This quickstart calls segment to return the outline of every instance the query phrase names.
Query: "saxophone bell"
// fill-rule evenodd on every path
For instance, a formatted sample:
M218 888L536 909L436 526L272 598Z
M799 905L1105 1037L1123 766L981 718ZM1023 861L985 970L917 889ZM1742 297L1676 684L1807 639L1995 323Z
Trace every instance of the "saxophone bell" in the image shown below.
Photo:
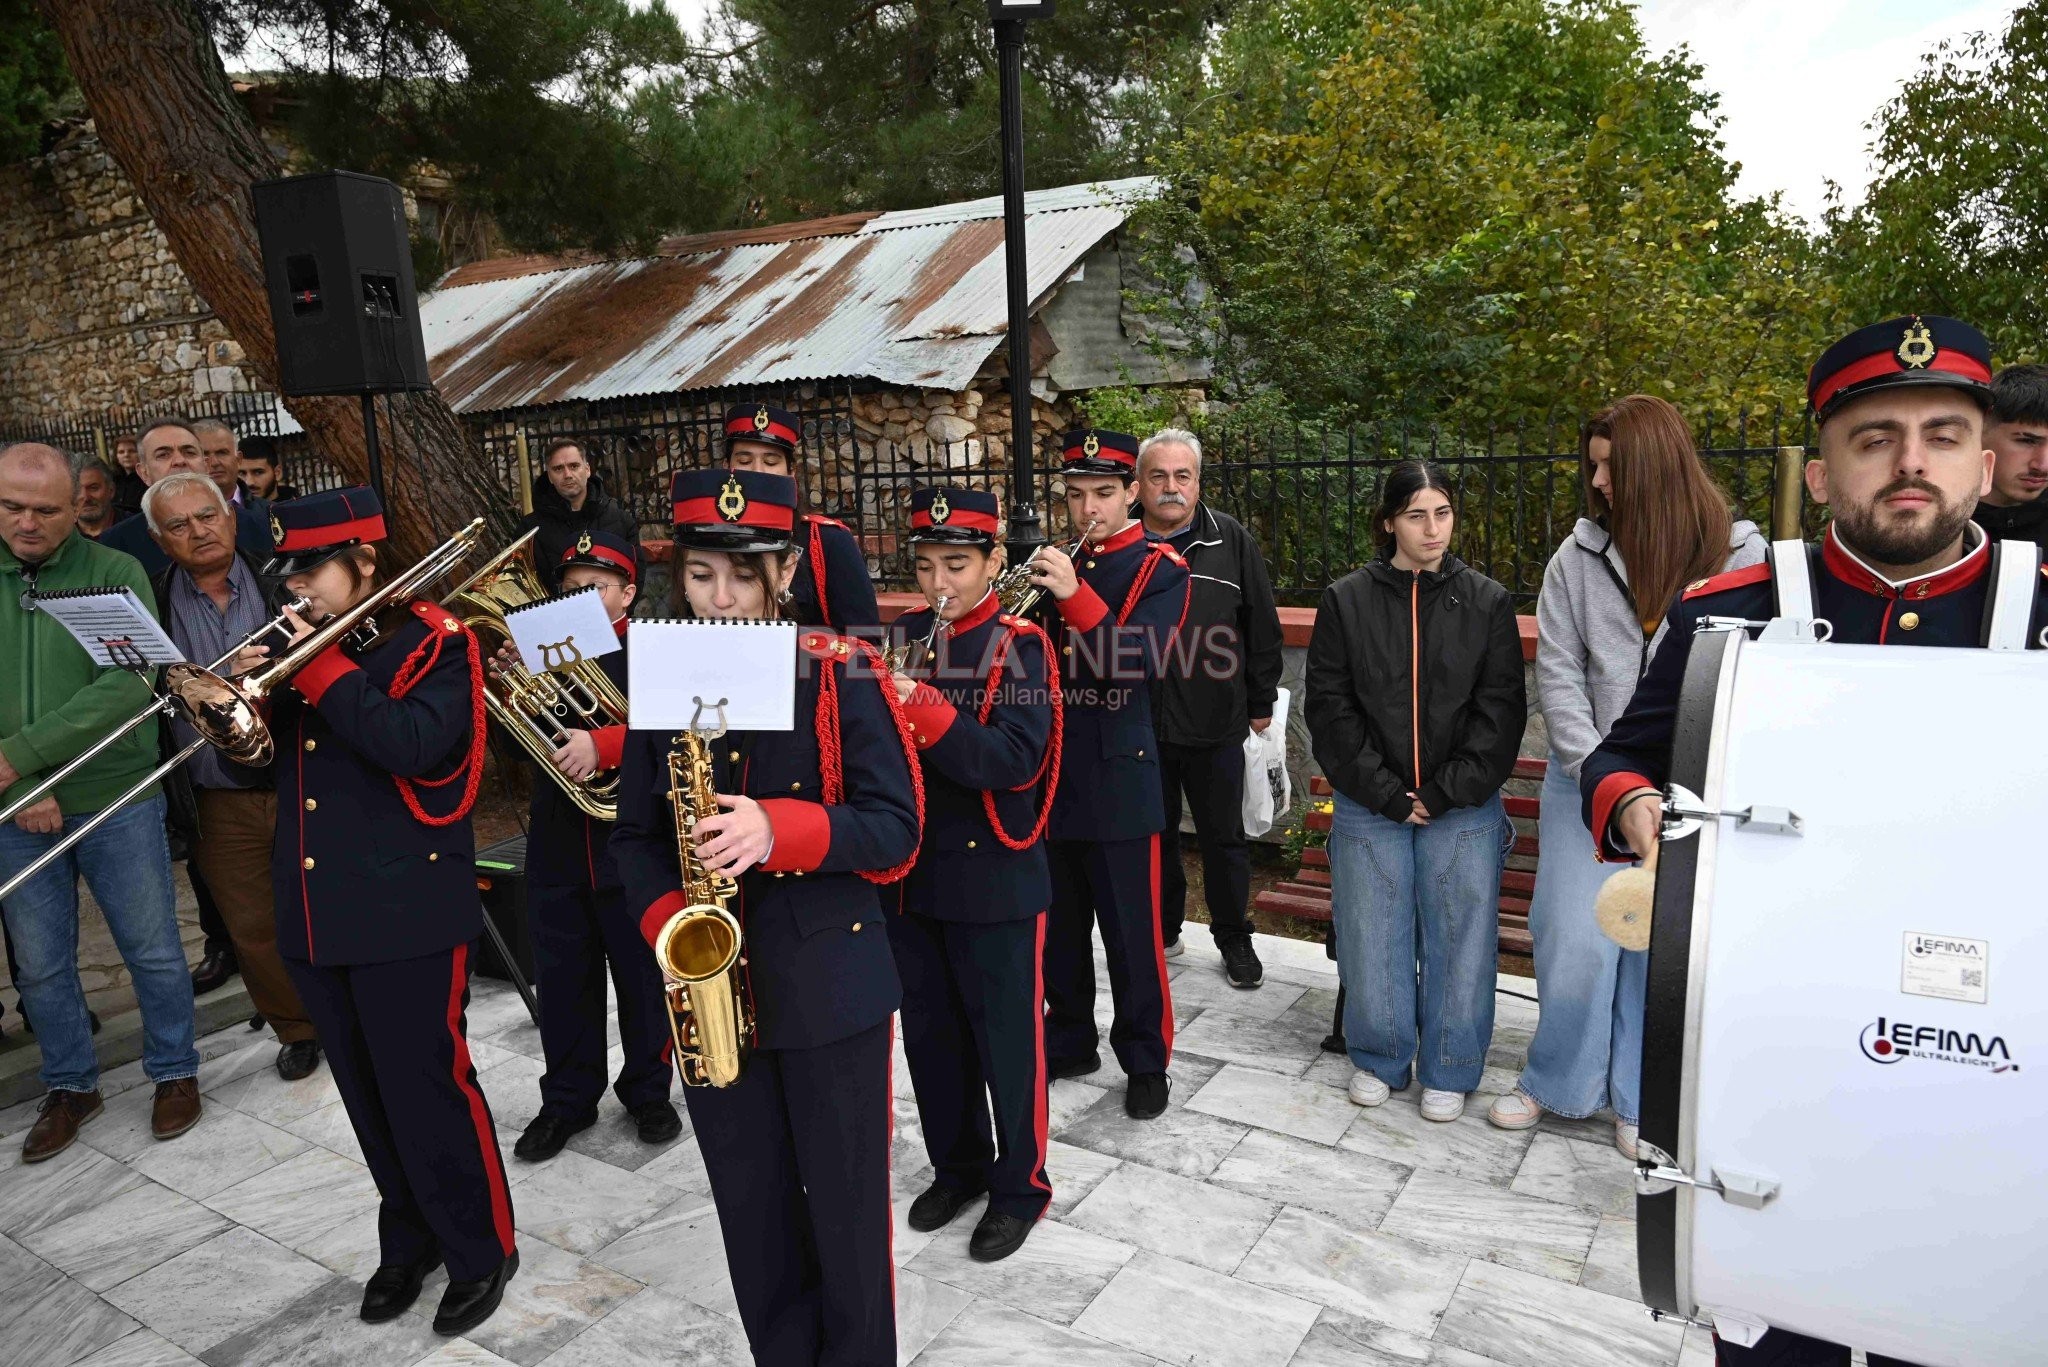
M751 1051L755 1017L751 990L746 981L743 928L727 906L738 890L734 880L707 868L695 850L697 822L718 812L707 733L691 729L678 738L681 748L669 754L670 792L686 906L667 919L655 937L654 952L662 975L679 1076L686 1086L728 1087L737 1081Z

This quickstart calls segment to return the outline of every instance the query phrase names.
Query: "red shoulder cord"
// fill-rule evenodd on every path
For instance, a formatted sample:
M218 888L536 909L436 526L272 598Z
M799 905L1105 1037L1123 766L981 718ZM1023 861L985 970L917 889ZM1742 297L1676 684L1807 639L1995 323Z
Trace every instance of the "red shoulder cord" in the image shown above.
M1140 601L1158 565L1165 555L1159 543L1154 543L1152 550L1136 574L1117 615L1117 626L1124 626Z
M472 710L472 730L468 752L461 767L439 780L393 777L400 795L414 818L429 827L446 827L463 819L472 809L480 787L487 719L483 676L473 639L467 629L452 633L430 626L429 635L400 666L387 693L394 699L403 698L435 667L445 640L457 636L468 639ZM418 799L417 788L443 788L459 777L466 777L462 798L455 812L438 818L426 812Z
M820 615L828 627L832 626L827 595L827 578L822 545L822 524L816 517L807 515L806 520L809 524L808 551Z
M836 805L844 802L843 765L840 736L837 674L829 661L824 663L820 679L820 696L815 725L820 756L821 792L825 804ZM912 782L920 847L924 820L925 802L921 768L912 739L913 729L897 698L880 655L873 645L863 640L848 639L865 660L894 722ZM919 856L915 849L907 859L888 870L859 870L859 876L880 886L895 882L907 875Z
M1039 638L1046 664L1048 698L1052 698L1052 729L1037 773L1012 791L1023 791L1044 779L1044 794L1034 825L1026 836L1018 839L1007 832L1000 820L993 791L982 790L983 808L995 836L1007 848L1018 851L1027 850L1040 839L1048 823L1053 798L1058 783L1063 745L1063 706L1059 703L1060 687L1055 656L1048 634L1035 623L1018 619L1018 629L1005 635L996 650L977 721L985 726L993 708L1004 665L1020 630Z

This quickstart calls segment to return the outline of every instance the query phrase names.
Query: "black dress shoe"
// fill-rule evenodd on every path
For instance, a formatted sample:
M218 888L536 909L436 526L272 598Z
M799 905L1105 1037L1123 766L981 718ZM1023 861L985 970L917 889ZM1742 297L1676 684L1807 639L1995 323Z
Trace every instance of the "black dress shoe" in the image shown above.
M459 1335L481 1324L493 1314L501 1302L504 1289L519 1267L519 1255L516 1248L500 1267L488 1277L474 1281L450 1282L439 1305L433 1324L433 1331L444 1336Z
M231 977L237 975L239 971L237 960L232 950L222 949L208 952L191 972L192 986L195 995L203 995L219 988Z
M595 1115L573 1121L559 1113L543 1111L529 1124L515 1145L514 1154L518 1159L529 1162L539 1162L552 1158L561 1152L570 1137L595 1125Z
M1227 978L1235 988L1252 989L1262 985L1262 966L1249 940L1232 939L1221 943L1219 947Z
M971 1259L983 1262L995 1262L1007 1257L1022 1246L1032 1229L1034 1223L1012 1215L989 1211L978 1223L970 1239L969 1250Z
M664 1144L677 1138L682 1132L682 1121L674 1106L665 1100L646 1103L632 1111L640 1142L647 1144Z
M921 1232L930 1232L940 1229L952 1221L964 1207L982 1195L981 1191L967 1191L935 1183L913 1201L908 1214L908 1223L912 1229Z
M1081 1077L1095 1072L1102 1066L1099 1052L1093 1052L1087 1055L1068 1060L1052 1062L1049 1066L1049 1074L1052 1079Z
M386 1322L402 1314L416 1301L425 1279L442 1261L439 1253L433 1253L412 1264L380 1265L367 1284L359 1313L361 1320L371 1323Z
M1158 1117L1166 1108L1170 1088L1168 1076L1164 1072L1132 1075L1127 1080L1126 1113L1134 1119L1147 1120Z
M283 1044L280 1049L275 1061L276 1070L283 1080L294 1081L305 1078L317 1069L321 1060L321 1051L316 1040L302 1040Z

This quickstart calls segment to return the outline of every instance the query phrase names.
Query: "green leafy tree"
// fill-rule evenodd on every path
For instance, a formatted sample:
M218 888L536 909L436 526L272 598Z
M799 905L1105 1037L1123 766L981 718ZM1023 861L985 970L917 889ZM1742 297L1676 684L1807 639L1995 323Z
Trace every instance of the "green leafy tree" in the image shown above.
M33 155L40 150L42 128L52 119L82 108L63 60L60 43L39 17L31 0L0 0L0 165Z
M2048 95L2041 78L2048 65L2048 0L2026 0L2002 33L1981 33L1939 48L1872 123L1878 173L1863 203L1849 209L1837 198L1827 217L1829 247L1854 317L1871 319L1914 310L1960 317L1986 330L2000 363L2041 359L2048 350L2048 179Z

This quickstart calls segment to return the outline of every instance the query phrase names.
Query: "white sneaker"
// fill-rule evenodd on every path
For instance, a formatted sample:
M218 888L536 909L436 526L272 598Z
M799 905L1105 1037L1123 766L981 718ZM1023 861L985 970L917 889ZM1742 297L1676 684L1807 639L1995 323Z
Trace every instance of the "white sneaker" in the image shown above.
M1620 1153L1632 1162L1637 1160L1639 1155L1639 1126L1616 1119L1615 1124L1615 1144Z
M1348 1097L1353 1104L1363 1107L1376 1107L1386 1101L1391 1093L1389 1086L1376 1076L1365 1070L1356 1070L1349 1084Z
M1182 956L1184 948L1181 938L1177 937L1163 946L1163 950L1165 958L1176 958Z
M1419 1109L1424 1119L1445 1123L1457 1120L1462 1116L1466 1103L1466 1093L1424 1088L1421 1097Z
M1487 1118L1495 1127L1511 1131L1525 1130L1538 1124L1543 1114L1543 1107L1519 1089L1496 1098L1489 1108Z

